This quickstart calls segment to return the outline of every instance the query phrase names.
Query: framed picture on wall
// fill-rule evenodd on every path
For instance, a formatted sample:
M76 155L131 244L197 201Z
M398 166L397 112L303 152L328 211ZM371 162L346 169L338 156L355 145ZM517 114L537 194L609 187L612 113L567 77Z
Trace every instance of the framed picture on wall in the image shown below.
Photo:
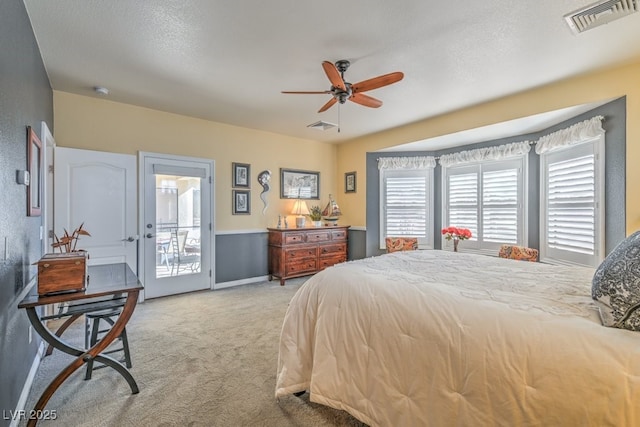
M42 207L42 167L43 159L42 144L32 127L27 127L27 168L29 176L29 182L27 185L27 216L41 216Z
M355 193L356 191L356 171L352 172L345 173L345 193Z
M233 215L244 214L250 214L250 190L232 190L233 196Z
M233 187L239 187L250 188L250 165L242 163L237 163L233 162L232 165L233 178L232 176Z
M280 199L319 199L319 172L285 169L280 168Z

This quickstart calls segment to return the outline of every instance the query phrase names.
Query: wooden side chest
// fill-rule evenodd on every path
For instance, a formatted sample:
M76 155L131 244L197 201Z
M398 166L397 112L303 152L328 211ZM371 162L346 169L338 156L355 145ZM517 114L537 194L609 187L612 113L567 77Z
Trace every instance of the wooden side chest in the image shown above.
M37 286L39 295L43 295L63 292L82 291L86 289L87 275L87 265L88 253L83 251L81 252L59 253L52 253L46 254L37 262L38 268L38 277Z
M286 279L313 274L333 265L347 260L348 226L324 226L326 227L282 229L269 228L268 255L269 281L274 277L280 278L280 284L284 285Z

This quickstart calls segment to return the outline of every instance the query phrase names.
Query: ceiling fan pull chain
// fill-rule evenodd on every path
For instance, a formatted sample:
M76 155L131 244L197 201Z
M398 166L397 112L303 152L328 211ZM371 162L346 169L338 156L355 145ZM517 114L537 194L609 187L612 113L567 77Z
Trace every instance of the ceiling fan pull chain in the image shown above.
M341 118L340 113L340 104L338 104L338 127L337 132L340 133L340 123L341 125L340 116Z

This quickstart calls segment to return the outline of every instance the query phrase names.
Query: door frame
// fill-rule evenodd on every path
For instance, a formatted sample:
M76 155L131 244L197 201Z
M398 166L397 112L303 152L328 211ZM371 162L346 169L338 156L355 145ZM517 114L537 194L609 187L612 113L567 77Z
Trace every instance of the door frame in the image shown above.
M56 145L55 140L46 122L42 120L41 125L41 140L43 144L43 163L44 167L43 178L43 184L44 193L42 211L41 237L42 243L42 254L54 251L50 244L53 242L54 224L54 183L53 179L54 155Z
M215 279L215 221L216 217L215 210L215 161L211 159L193 157L140 151L138 153L138 213L139 217L138 230L145 230L145 203L147 195L145 185L145 163L147 158L151 158L163 160L190 161L204 163L208 163L211 169L210 197L211 227L209 246L210 248L210 260L211 272L208 289L214 289ZM146 246L142 241L139 245L138 258L138 265L139 279L145 286L145 256ZM145 291L140 293L140 302L144 301L145 297Z

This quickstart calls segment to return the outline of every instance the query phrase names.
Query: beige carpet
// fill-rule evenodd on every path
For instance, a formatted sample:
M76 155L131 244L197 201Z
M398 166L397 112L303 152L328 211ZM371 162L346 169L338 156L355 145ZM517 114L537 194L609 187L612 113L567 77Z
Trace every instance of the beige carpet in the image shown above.
M140 389L140 394L132 395L126 381L110 368L95 370L91 380L84 381L84 370L75 372L56 392L47 405L47 409L56 411L57 420L38 423L47 426L358 426L364 425L347 413L309 402L307 393L300 397L288 396L277 401L274 397L278 342L282 322L289 300L305 279L289 280L283 288L277 281L246 285L215 291L206 291L151 300L138 305L127 329L132 355L133 367L131 371ZM56 350L53 355L44 359L38 371L25 409L30 410L48 384L73 358ZM83 323L78 321L63 335L68 341L81 345Z

